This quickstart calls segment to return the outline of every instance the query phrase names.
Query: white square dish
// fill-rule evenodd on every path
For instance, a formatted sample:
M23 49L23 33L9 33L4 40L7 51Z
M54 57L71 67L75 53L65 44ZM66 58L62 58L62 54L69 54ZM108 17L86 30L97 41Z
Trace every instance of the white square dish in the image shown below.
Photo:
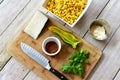
M76 26L75 25L81 18L85 13L90 5L92 1L93 0L88 0L87 3L87 5L86 6L77 18L72 24L69 23L63 19L52 12L46 8L47 4L48 4L49 0L45 0L44 4L43 5L44 10L45 9L53 15L68 25L68 26L72 27Z

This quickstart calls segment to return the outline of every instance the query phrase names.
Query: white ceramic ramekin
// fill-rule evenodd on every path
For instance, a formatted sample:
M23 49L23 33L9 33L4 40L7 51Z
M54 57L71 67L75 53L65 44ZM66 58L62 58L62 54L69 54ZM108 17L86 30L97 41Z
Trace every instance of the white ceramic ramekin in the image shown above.
M42 44L42 49L44 53L50 56L53 56L59 53L61 49L61 43L59 39L53 36L52 37L48 37L45 39L44 40ZM52 42L51 41L55 42L58 46L58 48L56 52L52 53L48 53L46 50L46 45L48 42Z

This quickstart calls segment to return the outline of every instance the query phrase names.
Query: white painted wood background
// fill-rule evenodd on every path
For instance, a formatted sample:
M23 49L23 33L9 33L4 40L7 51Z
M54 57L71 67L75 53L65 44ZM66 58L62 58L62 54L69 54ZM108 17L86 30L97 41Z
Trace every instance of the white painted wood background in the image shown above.
M92 44L98 48L103 51L103 55L100 61L92 72L88 78L88 80L120 80L120 51L119 53L120 47L120 37L119 39L120 31L120 15L119 17L120 11L120 0L93 0L92 4L90 6L85 14L82 18L76 25L74 28L71 28L66 25L58 19L53 16L49 13L46 13L53 17L58 21L64 25L69 28L77 34L78 34ZM24 27L23 27L29 20L34 13L35 11L40 10L46 12L41 6L43 4L44 0L0 0L0 71L0 80L43 80L39 77L33 72L28 69L13 57L12 57L8 54L6 50L8 46L11 42ZM89 32L89 26L92 21L96 19L103 19L107 21L110 25L111 33L108 39L104 41L98 41L92 38Z

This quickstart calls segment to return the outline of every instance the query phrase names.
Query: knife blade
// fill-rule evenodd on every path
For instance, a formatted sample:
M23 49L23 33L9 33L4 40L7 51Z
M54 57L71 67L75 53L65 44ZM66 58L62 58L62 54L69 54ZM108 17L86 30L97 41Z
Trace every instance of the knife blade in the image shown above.
M61 80L67 80L67 78L62 74L50 66L49 61L49 60L36 50L34 49L30 46L23 42L21 42L21 47L22 51L26 54L31 58L34 60L46 69L53 73L55 75Z

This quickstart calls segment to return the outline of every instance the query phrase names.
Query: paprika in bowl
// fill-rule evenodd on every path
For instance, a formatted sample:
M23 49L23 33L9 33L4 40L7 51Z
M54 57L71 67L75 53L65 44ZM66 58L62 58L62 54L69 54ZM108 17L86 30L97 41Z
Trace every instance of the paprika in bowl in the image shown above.
M42 49L44 53L50 56L54 56L54 55L58 54L61 49L61 43L59 39L55 37L48 37L43 41L42 45Z

